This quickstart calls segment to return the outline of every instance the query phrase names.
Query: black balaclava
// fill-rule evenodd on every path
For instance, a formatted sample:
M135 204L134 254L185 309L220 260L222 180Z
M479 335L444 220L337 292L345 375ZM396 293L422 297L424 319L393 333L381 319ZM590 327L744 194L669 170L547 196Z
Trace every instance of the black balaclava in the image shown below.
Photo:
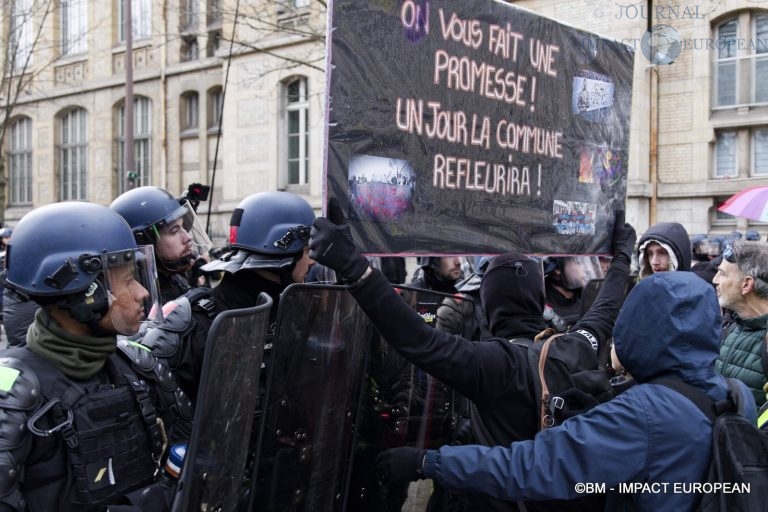
M511 339L517 337L533 338L545 329L547 325L543 317L545 298L543 273L540 262L516 252L499 255L492 259L483 277L480 289L481 303L485 309L490 329L494 336Z

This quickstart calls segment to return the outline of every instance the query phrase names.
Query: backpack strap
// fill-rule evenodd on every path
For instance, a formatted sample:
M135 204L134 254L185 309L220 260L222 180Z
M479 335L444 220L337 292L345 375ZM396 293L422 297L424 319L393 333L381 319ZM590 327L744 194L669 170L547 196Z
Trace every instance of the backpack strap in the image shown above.
M715 401L710 398L704 393L695 387L677 378L666 376L650 379L649 383L660 384L673 390L684 396L688 399L713 423L718 415L715 406Z
M733 378L725 378L728 389L728 394L726 399L717 401L710 398L703 392L697 388L677 378L668 376L662 376L650 380L649 382L663 385L674 390L683 395L696 405L708 419L713 422L719 416L727 412L733 412L743 417L743 404L740 395L739 387Z
M550 427L554 425L554 418L550 406L550 395L545 376L545 369L549 348L552 341L566 333L558 333L549 337L543 344L540 352L538 364L538 375L541 388L540 405L540 431Z

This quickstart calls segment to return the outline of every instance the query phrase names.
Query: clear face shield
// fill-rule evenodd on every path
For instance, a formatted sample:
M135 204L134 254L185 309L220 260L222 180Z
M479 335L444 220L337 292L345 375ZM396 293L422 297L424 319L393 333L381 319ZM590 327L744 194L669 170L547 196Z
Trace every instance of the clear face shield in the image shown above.
M171 272L181 272L190 268L198 258L206 255L212 246L212 242L206 233L190 203L185 199L180 199L181 207L171 216L167 217L164 221L153 226L157 261L165 269Z
M701 241L697 248L697 252L711 260L719 256L721 252L719 240L709 239L709 238Z
M567 289L572 290L584 287L591 280L604 278L604 273L599 258L595 256L575 256L563 258L561 272L562 285Z
M129 336L138 332L142 322L147 321L158 323L162 321L162 311L157 276L157 268L152 244L137 248L104 254L97 257L89 256L87 265L100 265L107 289L109 309L105 319L107 328L111 327L116 333Z
M183 226L192 238L193 247L197 257L207 254L213 245L202 224L196 214L194 209L187 199L181 199L180 204L187 210L183 217Z

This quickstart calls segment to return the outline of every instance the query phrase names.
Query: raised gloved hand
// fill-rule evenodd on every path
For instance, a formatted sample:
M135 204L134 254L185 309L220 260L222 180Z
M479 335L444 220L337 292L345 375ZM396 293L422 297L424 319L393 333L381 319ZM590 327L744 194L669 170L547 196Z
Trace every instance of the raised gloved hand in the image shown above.
M473 302L470 298L460 294L457 294L451 297L446 297L438 308L436 315L437 318L436 329L453 334L462 334L466 320L471 317L473 310Z
M334 270L344 283L349 284L357 282L365 273L369 266L368 260L362 254L352 241L348 225L337 225L325 218L319 217L314 220L309 243L309 255L313 260Z
M377 469L380 479L386 483L393 484L404 483L425 478L423 477L422 467L425 451L426 450L414 447L404 446L386 450L378 454L377 459Z
M621 254L625 255L628 262L630 262L637 238L635 230L631 225L625 222L625 212L622 210L617 211L612 240L612 248L614 256Z

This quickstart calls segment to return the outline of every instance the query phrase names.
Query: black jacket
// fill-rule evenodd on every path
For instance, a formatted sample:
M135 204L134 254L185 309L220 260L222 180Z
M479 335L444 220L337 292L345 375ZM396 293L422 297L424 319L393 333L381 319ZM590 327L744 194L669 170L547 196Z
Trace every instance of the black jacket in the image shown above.
M506 338L492 338L482 342L469 340L431 328L393 290L384 275L375 270L366 279L351 288L351 292L383 337L404 357L470 399L474 403L472 421L480 420L489 438L483 439L483 433L479 432L481 442L490 445L507 445L514 441L533 438L538 429L538 405L533 393L533 375L527 363L525 349L512 343ZM630 264L623 257L614 259L598 298L593 306L568 334L575 342L602 343L610 337L613 324L623 301ZM513 505L496 502L495 506L485 501L482 510L512 510ZM543 306L543 284L540 301L539 315Z

